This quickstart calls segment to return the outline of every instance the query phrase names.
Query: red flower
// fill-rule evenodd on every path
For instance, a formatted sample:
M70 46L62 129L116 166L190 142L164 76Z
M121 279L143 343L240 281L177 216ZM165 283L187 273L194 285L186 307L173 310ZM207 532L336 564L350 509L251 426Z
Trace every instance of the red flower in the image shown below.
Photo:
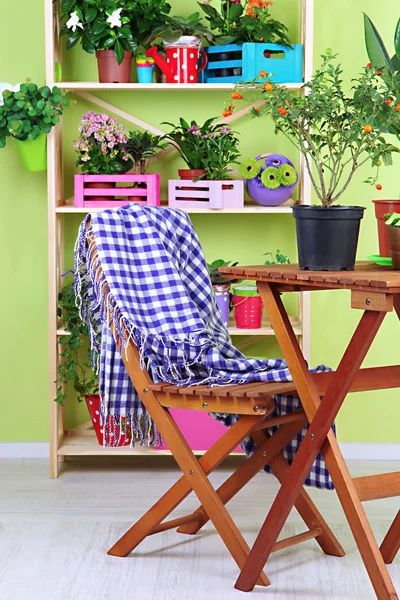
M366 68L372 68L372 64L370 61L366 66Z

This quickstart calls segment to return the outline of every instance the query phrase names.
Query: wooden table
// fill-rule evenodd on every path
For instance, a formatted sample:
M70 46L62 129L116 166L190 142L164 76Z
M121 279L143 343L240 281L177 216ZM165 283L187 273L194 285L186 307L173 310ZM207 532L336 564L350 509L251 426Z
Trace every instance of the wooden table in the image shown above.
M362 501L400 495L400 473L395 473L352 479L342 455L331 427L348 393L356 380L358 390L366 389L373 390L400 387L400 366L359 369L387 313L394 309L400 319L400 273L368 262L356 264L356 271L326 272L301 271L296 265L268 265L237 267L222 267L219 271L224 277L255 280L284 358L288 365L310 425L307 434L298 451L289 472L270 510L238 579L235 588L244 591L252 590L291 511L318 452L322 451L337 493L378 599L393 600L398 597L385 564L392 561L400 546L400 511L380 548L376 542L362 505ZM331 289L351 289L351 307L364 312L325 394L321 400L280 297L280 292L324 290Z

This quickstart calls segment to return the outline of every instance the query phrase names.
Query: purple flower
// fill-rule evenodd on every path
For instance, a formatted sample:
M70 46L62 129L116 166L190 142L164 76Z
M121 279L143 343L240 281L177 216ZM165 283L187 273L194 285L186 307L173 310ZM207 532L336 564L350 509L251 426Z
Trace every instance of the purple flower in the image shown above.
M230 127L223 127L220 129L220 133L229 134L230 134L232 130L231 129Z
M199 130L200 130L200 126L194 125L189 128L188 128L186 132L189 133L194 133Z

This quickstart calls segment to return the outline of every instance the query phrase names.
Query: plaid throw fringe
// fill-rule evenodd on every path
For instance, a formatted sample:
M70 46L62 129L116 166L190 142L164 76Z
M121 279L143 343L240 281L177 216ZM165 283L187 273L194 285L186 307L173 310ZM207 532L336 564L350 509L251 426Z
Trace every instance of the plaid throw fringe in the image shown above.
M98 375L104 428L113 416L115 428L122 420L129 423L135 439L146 445L155 444L159 436L126 371L110 328L111 322L121 343L121 353L131 338L139 350L142 367L146 368L155 383L163 381L179 386L244 384L256 381L285 382L293 380L284 360L247 358L231 344L230 337L218 310L200 243L188 215L181 210L153 207L142 207L132 204L125 207L89 214L81 224L75 248L74 287L81 318L88 325L92 351L92 364ZM319 455L307 479L306 484L329 489L333 486L321 455ZM301 405L297 396L275 396L277 416L299 410ZM305 433L306 428L285 448L284 455L291 462ZM237 420L237 416L213 415L229 427ZM244 441L243 448L249 456L257 448L250 438ZM322 365L310 372L320 372L330 370ZM106 307L104 301L106 290L109 290Z

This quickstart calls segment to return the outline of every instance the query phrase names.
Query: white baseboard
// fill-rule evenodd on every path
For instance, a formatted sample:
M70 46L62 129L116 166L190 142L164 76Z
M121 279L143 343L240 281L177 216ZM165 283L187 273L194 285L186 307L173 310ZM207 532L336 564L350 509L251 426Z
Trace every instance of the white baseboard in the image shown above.
M339 443L340 448L346 460L400 460L400 443Z
M345 460L400 460L400 443L339 443ZM9 458L20 458L24 459L35 458L49 458L49 442L0 442L0 459Z
M0 459L5 458L20 458L24 459L35 458L49 458L49 442L0 442Z

